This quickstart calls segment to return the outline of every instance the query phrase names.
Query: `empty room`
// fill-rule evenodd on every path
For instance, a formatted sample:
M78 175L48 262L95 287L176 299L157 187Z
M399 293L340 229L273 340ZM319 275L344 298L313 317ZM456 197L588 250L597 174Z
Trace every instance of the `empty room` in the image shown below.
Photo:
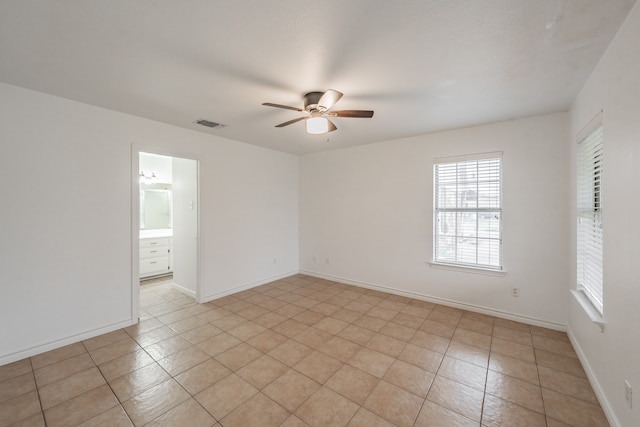
M638 225L640 165L640 7L635 0L477 0L337 1L157 1L8 0L0 2L0 270L0 426L260 426L543 427L640 426L640 351L640 229Z

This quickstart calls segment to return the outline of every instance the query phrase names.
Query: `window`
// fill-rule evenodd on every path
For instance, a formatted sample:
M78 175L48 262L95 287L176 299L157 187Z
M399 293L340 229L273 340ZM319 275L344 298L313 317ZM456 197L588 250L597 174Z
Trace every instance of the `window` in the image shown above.
M578 136L577 162L577 290L583 292L601 316L603 313L603 240L602 217L602 188L603 130L601 114Z
M502 270L502 235L501 231L502 203L501 189L502 185L502 153L487 153L487 154L463 157L436 159L434 166L434 262L486 269Z

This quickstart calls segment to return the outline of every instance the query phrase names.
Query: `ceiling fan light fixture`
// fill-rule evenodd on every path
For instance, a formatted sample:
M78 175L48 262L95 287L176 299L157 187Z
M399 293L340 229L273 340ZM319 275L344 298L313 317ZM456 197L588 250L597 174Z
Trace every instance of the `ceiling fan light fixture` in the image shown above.
M270 103L263 103L262 105L266 106L297 111L305 114L300 117L279 124L274 127L281 128L302 121L306 121L306 130L308 134L323 134L336 131L338 127L327 117L348 118L371 118L375 112L368 110L332 110L333 105L344 95L340 92L330 89L325 92L310 92L304 95L304 110L299 108L285 105Z
M329 124L327 119L323 117L311 117L306 120L306 125L307 133L312 134L323 134L328 132L329 128Z

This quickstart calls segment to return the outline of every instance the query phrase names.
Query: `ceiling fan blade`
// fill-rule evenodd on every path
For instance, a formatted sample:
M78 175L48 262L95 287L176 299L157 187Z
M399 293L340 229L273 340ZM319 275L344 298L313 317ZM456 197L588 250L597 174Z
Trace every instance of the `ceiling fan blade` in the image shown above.
M280 108L292 110L302 112L303 110L299 108L283 105L271 103L263 103L262 105L264 106L268 106L278 108Z
M318 108L320 109L329 110L343 95L342 93L331 89L329 89L322 95L318 102Z
M370 118L374 115L374 111L368 110L338 110L334 111L327 112L327 114L333 117L358 118Z
M297 122L303 120L307 119L309 117L304 116L279 124L274 127L284 127Z
M331 120L327 119L328 124L328 128L327 132L331 132L336 130L337 128L333 122Z

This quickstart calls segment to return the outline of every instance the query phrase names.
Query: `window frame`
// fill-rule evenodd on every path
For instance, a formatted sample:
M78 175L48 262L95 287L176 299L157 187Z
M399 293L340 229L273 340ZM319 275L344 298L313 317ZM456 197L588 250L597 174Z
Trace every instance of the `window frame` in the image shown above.
M602 111L577 135L576 161L576 290L579 301L595 323L601 324L604 313L604 256L603 195L602 187L603 181L604 137L604 127L602 117Z
M435 158L433 162L433 255L430 265L437 267L460 269L467 269L477 272L502 275L504 271L503 248L503 155L502 151L451 157ZM471 213L475 215L476 220L474 237L476 249L475 262L463 261L459 259L457 243L454 258L439 256L443 249L439 244L442 235L439 231L439 218L445 213L455 213L455 231L453 238L457 240L469 237L457 233L461 221L464 225L464 220L457 216ZM464 183L458 173L461 165L467 168L475 163L476 171L478 171L479 164L497 160L497 171L493 170L496 166L490 164L489 182L497 175L497 191L491 189L481 192L480 185L483 181L476 174L474 182L476 186L476 206L471 208L458 206L461 194L457 187ZM440 183L446 176L438 173L441 165L455 166L455 201L456 207L439 207L439 196L441 191L445 189L445 184ZM498 212L498 237L479 237L480 223L479 214ZM478 241L497 242L498 263L479 263ZM497 199L498 206L482 207L478 204L481 194L487 194L493 204ZM487 255L491 254L493 250L489 249Z

